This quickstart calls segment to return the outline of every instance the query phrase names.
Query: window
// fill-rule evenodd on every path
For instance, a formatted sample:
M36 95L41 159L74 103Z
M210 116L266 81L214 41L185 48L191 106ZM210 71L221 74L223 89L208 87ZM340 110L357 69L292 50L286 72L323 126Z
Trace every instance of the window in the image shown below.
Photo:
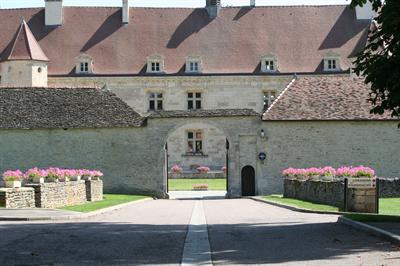
M194 110L201 109L202 107L201 99L202 97L201 93L197 92L189 92L188 95L188 109L190 110Z
M198 62L190 62L189 65L189 71L192 72L198 72Z
M336 60L334 59L329 59L328 62L328 69L331 70L336 70L337 66L336 68Z
M92 74L94 73L93 64L93 60L91 56L85 53L81 53L76 59L76 74Z
M268 61L265 61L265 65L266 69L264 70L268 71L272 71L276 70L274 68L274 61L270 60L266 60Z
M330 51L326 53L323 60L324 70L325 71L339 71L340 69L340 54L338 54L332 51Z
M275 56L273 55L266 55L261 58L261 72L276 72L278 68L277 65L277 60Z
M188 144L187 148L188 153L193 154L202 154L203 152L203 135L202 131L190 131L188 132L187 133L187 144Z
M154 55L147 58L147 72L150 73L162 73L164 70L164 61L162 56L158 55Z
M154 72L160 72L160 62L151 62L151 71Z
M149 109L150 111L163 110L163 94L161 93L150 93L149 96Z
M89 63L87 62L81 62L80 65L80 72L83 73L88 73L89 71Z
M276 92L274 91L267 91L269 92L264 92L263 99L264 103L264 107L263 110L266 111L272 104L276 99Z
M199 56L190 56L186 58L186 72L189 73L201 73L201 60Z

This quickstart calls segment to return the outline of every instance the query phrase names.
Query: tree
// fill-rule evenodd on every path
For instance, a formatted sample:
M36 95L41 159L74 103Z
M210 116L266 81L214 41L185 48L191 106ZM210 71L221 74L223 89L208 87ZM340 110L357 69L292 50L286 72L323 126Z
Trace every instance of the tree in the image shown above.
M375 19L376 30L370 32L368 39L368 43L364 49L356 58L354 72L358 75L364 76L366 83L371 85L371 91L369 95L369 99L373 107L370 113L378 114L382 114L386 111L389 111L393 117L400 117L400 0L352 0L351 7L362 6L369 1L372 3L373 9L378 15Z

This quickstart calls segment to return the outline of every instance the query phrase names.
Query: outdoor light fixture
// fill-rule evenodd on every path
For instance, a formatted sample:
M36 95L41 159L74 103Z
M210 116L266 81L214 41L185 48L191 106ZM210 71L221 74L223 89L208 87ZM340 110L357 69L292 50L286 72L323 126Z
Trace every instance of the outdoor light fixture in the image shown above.
M263 140L264 138L265 140L266 136L264 129L261 129L260 136Z

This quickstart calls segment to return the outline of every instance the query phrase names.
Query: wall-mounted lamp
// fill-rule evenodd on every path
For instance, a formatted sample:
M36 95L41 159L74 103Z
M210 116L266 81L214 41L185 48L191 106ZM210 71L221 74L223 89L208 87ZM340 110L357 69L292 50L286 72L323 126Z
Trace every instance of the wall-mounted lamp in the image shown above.
M266 136L264 129L261 129L260 136L263 140L264 138L265 140Z

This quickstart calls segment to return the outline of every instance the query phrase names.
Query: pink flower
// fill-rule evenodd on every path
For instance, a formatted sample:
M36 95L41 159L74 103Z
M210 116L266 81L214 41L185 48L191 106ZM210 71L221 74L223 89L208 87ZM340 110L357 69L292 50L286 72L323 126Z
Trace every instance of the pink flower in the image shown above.
M201 166L197 168L198 172L203 173L208 173L210 170L210 168L205 166Z
M174 173L181 173L183 169L178 165L174 165L173 167L172 165L171 171Z
M321 175L327 177L334 177L336 175L336 171L333 167L329 166L322 168L321 171Z
M9 170L3 173L3 180L7 182L8 181L19 181L23 179L24 178L24 174L19 170L11 171L13 170Z

